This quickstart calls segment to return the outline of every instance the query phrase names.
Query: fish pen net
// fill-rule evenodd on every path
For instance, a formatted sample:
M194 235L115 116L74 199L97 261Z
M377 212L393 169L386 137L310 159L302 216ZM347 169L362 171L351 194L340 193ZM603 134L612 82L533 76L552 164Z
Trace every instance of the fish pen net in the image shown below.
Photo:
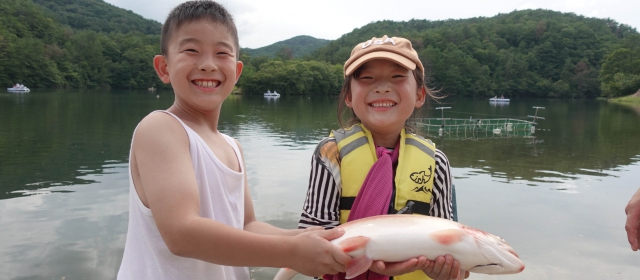
M530 121L510 118L482 119L475 119L471 118L467 119L445 118L422 118L417 120L416 125L418 131L428 136L455 139L501 138L516 137L530 137L535 131L535 123Z

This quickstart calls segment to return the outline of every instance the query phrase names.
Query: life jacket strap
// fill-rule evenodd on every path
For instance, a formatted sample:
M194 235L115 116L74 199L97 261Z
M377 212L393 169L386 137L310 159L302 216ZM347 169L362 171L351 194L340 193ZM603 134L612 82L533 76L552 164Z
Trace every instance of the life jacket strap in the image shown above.
M399 211L392 209L391 210L389 214L420 214L422 215L429 216L430 207L430 203L427 203L415 200L408 200L406 206Z
M357 197L343 197L345 196L341 197L340 198L339 210L351 210L352 207L355 201L355 198Z
M389 214L397 214L400 212L400 214L419 214L427 216L429 215L430 203L423 202L414 200L408 200L405 208L409 207L411 209L404 209L404 208L399 211L394 209L390 210ZM339 210L351 210L354 203L356 197L341 197L340 200Z

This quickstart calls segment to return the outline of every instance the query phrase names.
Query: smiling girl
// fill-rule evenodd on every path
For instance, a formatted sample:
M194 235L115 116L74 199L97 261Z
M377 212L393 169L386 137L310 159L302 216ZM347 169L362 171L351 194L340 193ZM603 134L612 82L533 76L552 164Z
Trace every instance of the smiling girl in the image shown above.
M338 102L338 119L342 128L334 131L319 143L313 155L308 192L299 224L300 229L315 226L332 228L346 222L369 216L400 213L428 215L452 220L451 179L448 159L432 142L412 133L409 123L416 110L425 104L427 96L433 97L424 80L424 67L408 39L385 36L381 38L373 38L356 46L344 66L345 79ZM448 255L429 260L422 256L398 263L374 262L368 273L360 275L358 279L388 279L391 275L396 280L421 279L456 279L460 273L459 263ZM325 275L324 279L344 279L344 274ZM343 118L345 112L351 117L345 122Z

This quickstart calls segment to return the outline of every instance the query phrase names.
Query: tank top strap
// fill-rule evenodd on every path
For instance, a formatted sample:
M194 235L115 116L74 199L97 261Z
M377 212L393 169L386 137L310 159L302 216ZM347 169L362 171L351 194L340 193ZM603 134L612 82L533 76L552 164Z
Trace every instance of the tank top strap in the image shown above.
M244 167L243 158L241 155L240 150L234 138L223 133L221 133L225 138L228 143L230 144L234 151L241 167L242 171L244 171Z
M243 159L241 155L240 150L235 140L231 137L223 133L221 133L224 137L227 142L233 149L235 153L242 170L244 170L244 164ZM201 139L200 136L187 125L178 117L172 113L166 110L157 110L152 112L152 113L159 112L165 113L173 117L179 121L182 125L189 135L191 137L191 133L195 134L196 138Z
M195 131L180 119L179 117L172 113L166 110L156 110L151 113L159 112L167 114L171 116L177 120L183 127L189 139L189 141L202 141L204 144L204 140L198 135L196 131Z
M181 119L172 113L166 110L156 110L151 113L160 112L161 112L169 115L173 117L180 122L183 127L184 127L186 131L188 127L190 129Z

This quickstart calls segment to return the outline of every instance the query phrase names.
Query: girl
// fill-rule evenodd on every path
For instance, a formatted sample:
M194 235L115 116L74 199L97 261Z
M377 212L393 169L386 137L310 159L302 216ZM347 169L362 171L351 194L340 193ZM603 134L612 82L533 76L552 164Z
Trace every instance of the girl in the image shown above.
M331 228L348 221L375 215L403 213L412 213L452 219L450 167L446 156L430 141L411 133L411 128L407 125L415 110L423 106L427 96L434 97L424 83L424 67L408 39L385 36L373 39L356 45L344 66L345 79L338 102L338 119L342 129L334 131L319 143L313 155L308 192L299 224L300 229L315 226ZM393 280L424 279L456 279L459 273L459 263L447 255L431 261L423 257L415 258L399 263L374 262L369 272L361 275L362 279L384 279L389 275L398 275ZM343 119L345 104L351 116L344 126ZM325 279L345 279L341 275L332 276L325 275Z

